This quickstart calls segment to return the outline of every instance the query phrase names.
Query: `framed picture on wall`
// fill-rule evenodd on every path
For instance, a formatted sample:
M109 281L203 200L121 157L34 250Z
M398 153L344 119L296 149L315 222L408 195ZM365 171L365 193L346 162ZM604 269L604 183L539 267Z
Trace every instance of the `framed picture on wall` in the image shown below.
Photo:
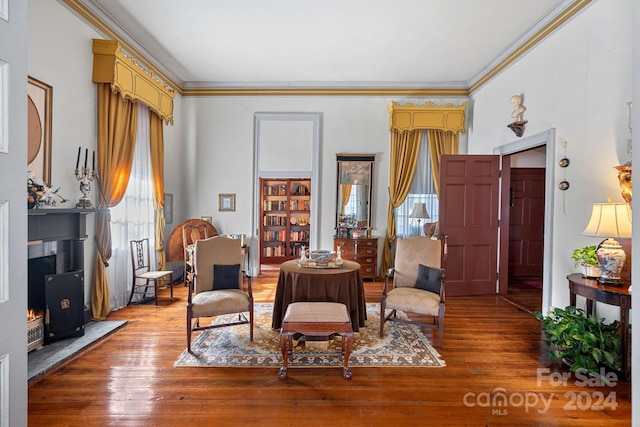
M210 216L203 216L202 215L201 220L205 221L209 223L212 223L212 217Z
M219 194L219 211L235 211L235 199L236 195L234 194Z
M38 177L42 179L46 184L51 185L51 142L52 120L52 87L42 82L31 77L28 77L27 108L28 106L28 170L32 172Z
M173 222L173 194L171 193L164 193L165 204L164 208L165 214L165 220L166 224L172 224Z

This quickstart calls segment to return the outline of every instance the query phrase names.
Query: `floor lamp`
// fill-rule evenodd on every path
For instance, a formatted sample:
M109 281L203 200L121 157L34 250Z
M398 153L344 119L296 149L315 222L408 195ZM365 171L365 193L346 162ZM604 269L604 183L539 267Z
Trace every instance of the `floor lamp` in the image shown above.
M414 207L412 211L409 216L409 218L416 219L418 223L418 235L420 235L420 224L422 219L426 219L430 218L426 208L426 204L424 203L419 202L414 204Z

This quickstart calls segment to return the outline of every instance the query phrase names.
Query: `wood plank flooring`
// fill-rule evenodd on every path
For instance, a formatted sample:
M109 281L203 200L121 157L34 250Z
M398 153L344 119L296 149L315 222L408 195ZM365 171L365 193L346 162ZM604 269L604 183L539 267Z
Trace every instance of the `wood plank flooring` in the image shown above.
M278 380L278 368L173 368L173 362L186 346L185 317L186 287L174 287L175 300L168 302L169 290L162 291L160 305L133 306L111 313L109 319L126 319L131 323L101 343L29 386L28 407L29 426L242 426L249 425L272 426L384 425L481 426L600 426L631 425L631 383L620 381L613 387L580 386L578 378L547 359L538 321L529 313L497 296L452 297L447 299L443 349L438 349L447 366L442 368L352 368L354 378L348 382L341 377L341 368L292 368L286 381ZM255 302L273 302L276 277L271 274L253 279ZM382 282L365 282L367 302L379 301ZM538 369L548 369L546 376L539 374ZM569 377L563 382L559 379L563 372ZM428 337L437 332L425 330Z

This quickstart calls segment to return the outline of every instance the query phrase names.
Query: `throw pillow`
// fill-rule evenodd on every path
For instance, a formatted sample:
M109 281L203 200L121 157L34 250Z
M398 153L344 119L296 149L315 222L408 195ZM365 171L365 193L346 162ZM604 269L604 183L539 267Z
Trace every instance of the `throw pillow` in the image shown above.
M444 273L444 269L434 268L419 264L417 280L414 286L416 288L425 290L439 294L441 287L441 281Z
M236 264L234 265L214 265L213 268L214 279L213 288L214 290L229 289L239 289L238 277L239 277L240 264Z

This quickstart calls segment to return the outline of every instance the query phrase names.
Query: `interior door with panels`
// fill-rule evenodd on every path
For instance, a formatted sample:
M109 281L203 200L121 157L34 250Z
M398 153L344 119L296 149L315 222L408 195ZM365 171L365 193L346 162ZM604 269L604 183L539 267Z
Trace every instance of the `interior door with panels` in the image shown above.
M499 187L499 155L442 155L440 170L440 230L441 238L445 239L447 253L446 268L447 296L493 294L497 293L497 275Z
M3 326L0 344L0 426L16 426L27 425L27 289L27 202L25 195L27 164L27 14L28 2L21 0L0 0L0 183L0 237L0 322Z

